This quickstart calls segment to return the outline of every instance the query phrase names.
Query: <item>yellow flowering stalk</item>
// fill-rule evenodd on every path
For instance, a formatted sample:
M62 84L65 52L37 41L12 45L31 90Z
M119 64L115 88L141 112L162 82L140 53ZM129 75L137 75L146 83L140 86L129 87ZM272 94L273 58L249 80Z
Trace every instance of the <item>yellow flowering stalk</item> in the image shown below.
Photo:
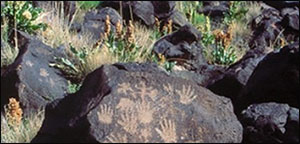
M155 18L155 25L159 30L160 26L160 22L156 16Z
M131 20L129 20L129 26L127 28L126 41L127 39L128 44L134 44L135 43L134 28L134 27Z
M159 53L158 55L159 59L158 65L159 63L159 65L163 65L166 61L166 60L165 56Z
M111 27L110 23L111 25L110 20L110 16L108 15L106 15L105 25L104 34L104 38L107 39L110 33L111 29Z
M5 114L6 112L6 117L9 124L13 126L18 126L20 124L22 117L22 113L23 115L22 109L21 109L18 101L14 98L10 98L9 101L9 105L8 103L7 108Z
M167 25L167 32L170 33L172 32L172 19L169 19Z
M122 25L119 19L116 25L116 30L117 38L120 39L122 38Z

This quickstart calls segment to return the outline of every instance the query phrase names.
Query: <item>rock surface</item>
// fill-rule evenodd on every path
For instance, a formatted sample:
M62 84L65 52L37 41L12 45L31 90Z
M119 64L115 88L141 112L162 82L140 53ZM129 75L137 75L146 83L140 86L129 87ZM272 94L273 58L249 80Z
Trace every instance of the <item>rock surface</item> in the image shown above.
M299 143L299 109L293 108L286 104L280 104L271 102L271 103L254 104L249 106L246 110L243 111L240 120L243 125L244 129L243 139L243 143Z
M256 67L260 61L267 55L257 50L253 49L247 52L243 57L243 58L226 69L223 75L221 75L219 79L210 82L207 86L208 90L209 89L216 94L224 96L231 98L232 101L234 106L239 104L238 100L237 102L237 97L241 92L245 86L249 78Z
M296 42L281 49L280 52L273 52L267 55L258 65L250 77L244 89L238 99L239 103L242 108L237 109L241 110L253 103L270 102L286 103L293 107L299 108L299 101L297 101L300 94L299 73L299 42Z
M123 1L122 3L121 1L123 15L123 19L127 20L131 20L130 10L131 12L130 7L131 7L133 15L133 19L137 21L141 21L144 24L148 26L154 26L155 22L155 18L159 18L157 19L162 22L160 23L163 25L170 19L172 19L174 28L184 26L182 25L188 24L188 22L186 18L179 12L175 9L176 2L174 1ZM104 1L101 6L104 6L111 7L119 11L120 9L120 2L118 1Z
M14 63L9 66L6 70L1 76L1 109L3 112L3 106L8 103L8 99L11 97L15 97L19 101L25 115L32 111L36 111L46 106L47 103L52 101L55 99L64 97L64 95L67 89L67 81L60 75L61 73L56 69L49 67L49 63L55 61L53 56L59 56L59 54L52 48L44 44L40 41L23 33L19 33L24 36L19 40L23 43L19 43L21 48L17 57Z
M229 2L227 1L203 1L203 7L202 7L198 9L198 13L202 13L206 15L208 15L212 17L217 17L224 16L224 13L229 11Z
M81 24L78 23L73 25L72 28L74 30L80 33L81 34L87 33L91 33L92 37L95 41L99 40L101 36L101 34L103 34L105 29L105 25L106 15L109 15L111 24L111 30L114 31L115 31L115 27L118 21L122 22L122 18L121 17L117 11L111 8L107 7L106 7L99 10L98 9L93 11L87 12L84 18L84 22Z
M47 106L46 111L45 120L41 129L32 142L137 142L226 142L241 142L242 128L233 112L231 101L227 98L216 95L206 89L195 84L194 82L168 76L153 65L125 64L117 64L115 65L104 65L87 76L80 90L76 93L51 103Z

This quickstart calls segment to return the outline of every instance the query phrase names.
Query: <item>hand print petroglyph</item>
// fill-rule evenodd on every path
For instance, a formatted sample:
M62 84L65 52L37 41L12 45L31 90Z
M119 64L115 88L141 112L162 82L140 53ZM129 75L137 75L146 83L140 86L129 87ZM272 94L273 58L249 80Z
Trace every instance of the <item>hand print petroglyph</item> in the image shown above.
M163 119L163 121L160 121L160 124L161 130L157 128L155 128L155 129L160 136L164 141L164 142L169 143L175 142L177 141L177 137L176 132L175 123L171 120Z
M171 95L172 94L174 90L169 82L167 85L163 85L163 89L169 94L167 95Z
M121 115L121 120L118 120L117 123L123 127L125 131L126 131L131 134L135 134L137 132L137 128L138 124L137 121L137 117L131 112L129 112L129 110L125 112Z
M184 104L190 104L197 96L198 95L194 95L194 89L193 91L189 85L187 89L186 89L185 85L183 85L183 89L180 91L181 90L176 90L177 93L180 97L180 102Z
M149 141L149 137L150 137L152 133L151 134L151 129L148 127L141 130L141 135L139 137L143 142L147 143Z
M49 76L49 75L46 69L42 68L40 70L40 76L46 77Z
M153 119L153 114L155 110L151 107L150 103L144 102L144 101L141 103L139 103L137 108L138 112L138 118L141 123L145 124L150 123Z
M127 94L129 90L130 91L133 91L129 83L122 83L118 85L119 87L117 90L118 93L122 93Z
M128 136L124 135L123 136L119 133L115 134L111 134L108 136L107 137L108 141L105 141L105 143L127 143L128 141L127 142L127 137Z
M100 121L105 124L110 124L112 121L113 111L110 107L105 104L104 105L100 105L100 112L97 112L99 121Z
M124 111L128 109L130 109L134 106L134 102L127 98L121 98L119 102L116 107L116 108L121 110Z
M152 100L155 100L157 95L158 91L153 89L150 85L148 88L144 82L141 82L137 85L134 86L138 89L134 94L133 97L136 98L139 96L140 96L142 100L145 100L145 96L149 96Z
M33 63L32 62L28 60L28 62L27 60L25 64L29 66L30 67L34 66L33 65Z

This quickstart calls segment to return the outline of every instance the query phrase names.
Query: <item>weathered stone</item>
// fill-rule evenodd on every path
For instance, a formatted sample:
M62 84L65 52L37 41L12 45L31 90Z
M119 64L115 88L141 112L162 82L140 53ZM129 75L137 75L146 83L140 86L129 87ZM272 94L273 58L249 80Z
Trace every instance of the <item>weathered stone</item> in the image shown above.
M198 42L201 37L201 33L191 25L185 25L178 30L168 35L163 37L154 44L154 46L153 51L157 54L162 54L167 58L178 58L188 60L193 59L197 53L199 53L200 46L192 42Z
M134 20L139 21L148 26L154 26L155 22L155 16L161 22L161 26L165 25L170 18L173 22L173 28L176 29L187 24L188 24L188 22L186 18L179 12L175 9L175 4L177 4L173 1L121 1L123 2L117 1L104 1L101 6L104 6L111 7L119 11L120 9L120 2L122 6L123 19L127 20L131 20L130 10L130 6L132 10L132 15Z
M283 9L284 8L291 7L295 7L296 5L299 9L299 1L265 1L263 2L279 10Z
M3 112L3 106L8 103L8 99L12 97L16 98L20 103L25 115L29 114L29 112L39 110L40 108L44 108L47 103L52 101L57 98L63 98L67 88L67 81L62 77L60 72L56 69L49 67L49 62L55 62L54 57L57 56L62 56L52 48L47 46L40 41L21 32L18 34L23 37L18 40L22 40L22 44L20 41L20 51L14 63L10 65L7 69L1 76L1 109Z
M118 65L105 65L91 73L87 76L80 90L76 93L51 103L47 107L44 122L41 129L32 142L137 142L226 142L241 142L242 138L242 127L235 117L231 103L229 99L215 94L191 81L185 80L179 78L171 77L164 73L159 72L156 67L144 65L140 66L137 64L129 65L116 64Z
M202 13L206 15L208 15L212 17L215 17L224 16L224 12L225 13L229 11L229 2L227 1L203 1L203 7L202 7L198 9L198 13Z
M293 108L286 104L279 104L271 102L271 103L254 104L249 106L247 109L242 112L240 120L243 125L244 129L243 139L243 143L287 143L285 142L299 143L299 109Z
M297 42L280 49L280 52L273 52L267 55L257 66L250 77L244 89L238 99L239 103L237 110L242 110L246 107L253 103L270 102L286 103L291 106L299 108L299 101L297 101L300 94L299 83L299 42Z
M93 39L98 40L99 40L100 36L100 34L103 34L105 29L105 25L106 15L109 15L111 24L111 30L113 31L115 30L115 26L118 21L122 22L122 18L121 17L117 11L111 8L107 7L106 7L99 10L91 11L86 13L83 24L82 23L80 28L80 24L77 24L73 25L73 29L74 29L79 32L85 33L87 32L92 33Z
M216 94L224 96L231 98L232 101L234 106L239 103L237 100L237 96L238 96L245 86L247 82L253 71L258 64L264 57L266 54L262 53L258 50L252 49L247 52L243 58L226 69L226 70L222 76L221 74L220 79L219 79L214 82L210 84L206 87Z
M264 9L261 15L257 16L252 22L252 25L253 35L249 43L249 47L252 49L257 49L261 51L262 52L267 52L268 50L266 48L270 47L278 37L278 36L282 30L282 26L280 25L282 18L279 11L275 9L269 8L268 9Z

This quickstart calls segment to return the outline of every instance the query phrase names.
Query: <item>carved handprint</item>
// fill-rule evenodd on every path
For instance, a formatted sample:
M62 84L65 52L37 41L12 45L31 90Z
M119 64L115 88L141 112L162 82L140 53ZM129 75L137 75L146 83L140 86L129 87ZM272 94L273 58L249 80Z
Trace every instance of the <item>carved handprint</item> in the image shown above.
M104 105L100 105L100 112L97 112L99 121L100 121L105 124L110 124L112 121L113 111L110 107L105 104Z
M121 110L124 111L128 109L130 109L134 106L134 102L127 98L121 98L119 102L116 107L116 108Z
M177 141L177 137L176 132L175 124L174 122L170 120L164 119L164 120L160 122L161 130L157 128L154 129L157 131L157 132L161 137L164 141L164 142L169 143L175 142Z
M138 112L138 118L140 121L140 122L145 124L149 123L153 120L153 116L154 110L149 103L148 101L148 103L144 102L140 103L139 103L137 108Z
M193 91L189 85L187 89L186 88L184 84L183 87L182 91L178 90L176 90L177 93L180 97L180 102L184 104L190 104L197 96L198 95L194 95L194 89Z
M131 114L129 111L124 112L121 116L121 120L118 120L117 123L121 125L124 129L126 131L131 134L135 134L137 130L137 117L134 116L132 112Z
M129 92L133 91L129 83L123 83L118 85L119 87L117 90L118 93L122 93L127 94L128 92L129 90Z
M127 136L125 135L122 136L120 133L115 134L117 135L113 134L112 134L108 136L107 137L108 141L105 141L105 143L109 143L107 142L114 143L127 143L128 141L127 140Z

